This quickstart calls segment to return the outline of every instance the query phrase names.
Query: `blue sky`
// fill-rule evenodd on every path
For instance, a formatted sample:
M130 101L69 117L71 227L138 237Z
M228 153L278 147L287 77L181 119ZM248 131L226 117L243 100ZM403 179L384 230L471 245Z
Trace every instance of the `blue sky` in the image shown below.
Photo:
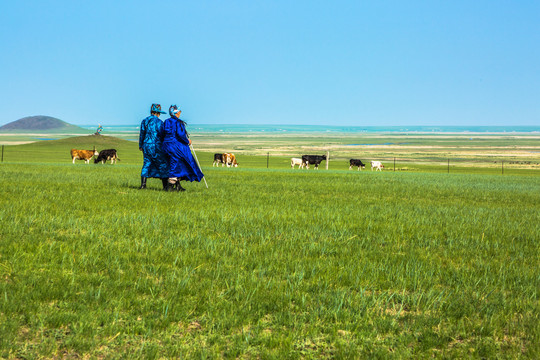
M416 125L540 125L540 1L360 1L253 1L22 1L0 1L0 71L2 83L0 87L1 125L29 115L50 115L74 124L130 125L139 123L148 113L151 102L157 102L167 109L170 104L178 104L188 122L202 124L279 124L385 126Z

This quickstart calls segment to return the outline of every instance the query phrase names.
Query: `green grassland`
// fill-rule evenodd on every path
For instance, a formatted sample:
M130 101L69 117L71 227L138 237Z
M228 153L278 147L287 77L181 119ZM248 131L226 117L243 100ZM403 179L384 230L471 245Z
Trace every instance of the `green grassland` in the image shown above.
M136 143L108 137L91 136L7 147L5 161L0 167L0 358L72 357L109 358L432 358L540 358L540 269L540 178L536 169L513 169L503 175L488 168L464 167L449 174L428 164L414 164L414 171L348 171L345 161L339 166L331 161L330 170L291 170L286 154L271 156L268 170L266 157L239 152L240 168L212 168L211 143L195 142L209 188L200 183L187 183L185 193L164 193L158 180L150 179L148 190L137 190L142 159ZM69 148L117 148L121 159L117 165L71 164Z
M437 172L501 174L529 174L536 175L540 173L540 137L536 135L487 135L439 134L431 135L345 134L335 135L319 134L269 135L221 134L196 134L192 136L195 148L203 166L212 165L213 153L234 152L243 167L267 167L281 169L290 168L290 157L298 157L304 154L330 154L329 169L334 170L348 170L350 158L360 158L368 165L370 160L382 160L388 170L422 172ZM136 141L110 136L91 136L68 137L52 141L39 141L22 145L4 147L4 160L14 162L29 161L55 163L70 159L69 149L95 149L116 148L124 164L139 164L141 160ZM60 135L50 134L53 139Z

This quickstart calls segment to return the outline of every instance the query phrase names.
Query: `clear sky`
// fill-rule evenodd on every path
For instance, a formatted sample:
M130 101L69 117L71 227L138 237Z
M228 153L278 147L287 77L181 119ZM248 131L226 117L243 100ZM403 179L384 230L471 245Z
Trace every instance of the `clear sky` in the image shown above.
M540 125L540 1L459 0L455 1L316 0L106 1L7 1L0 0L0 106L2 110L0 125L31 115L48 115L78 125L136 125L148 114L151 103L160 103L166 111L171 103L181 106L185 120L195 124L281 124L383 126L420 125Z

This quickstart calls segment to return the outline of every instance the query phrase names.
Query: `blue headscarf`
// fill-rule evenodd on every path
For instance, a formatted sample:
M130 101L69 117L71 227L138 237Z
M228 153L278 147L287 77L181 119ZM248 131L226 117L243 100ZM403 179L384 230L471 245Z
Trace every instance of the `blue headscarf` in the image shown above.
M180 111L177 106L178 105L171 105L169 109L169 113L171 117L180 118L175 114L178 114Z
M180 117L176 115L179 114L181 110L179 109L178 109L177 105L171 105L169 109L169 113L172 118L175 118L183 124L186 125L186 122L179 118Z

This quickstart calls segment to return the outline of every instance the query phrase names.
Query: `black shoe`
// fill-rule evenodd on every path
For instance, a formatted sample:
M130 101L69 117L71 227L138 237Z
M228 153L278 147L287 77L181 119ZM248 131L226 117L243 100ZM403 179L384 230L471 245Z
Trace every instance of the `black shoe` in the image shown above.
M169 191L170 185L168 182L168 178L161 178L163 187L164 192L165 191Z
M176 184L176 191L179 191L182 192L187 190L180 185L180 181L179 180Z
M145 177L141 177L141 185L139 189L139 190L142 189L146 189L146 184L147 178Z

